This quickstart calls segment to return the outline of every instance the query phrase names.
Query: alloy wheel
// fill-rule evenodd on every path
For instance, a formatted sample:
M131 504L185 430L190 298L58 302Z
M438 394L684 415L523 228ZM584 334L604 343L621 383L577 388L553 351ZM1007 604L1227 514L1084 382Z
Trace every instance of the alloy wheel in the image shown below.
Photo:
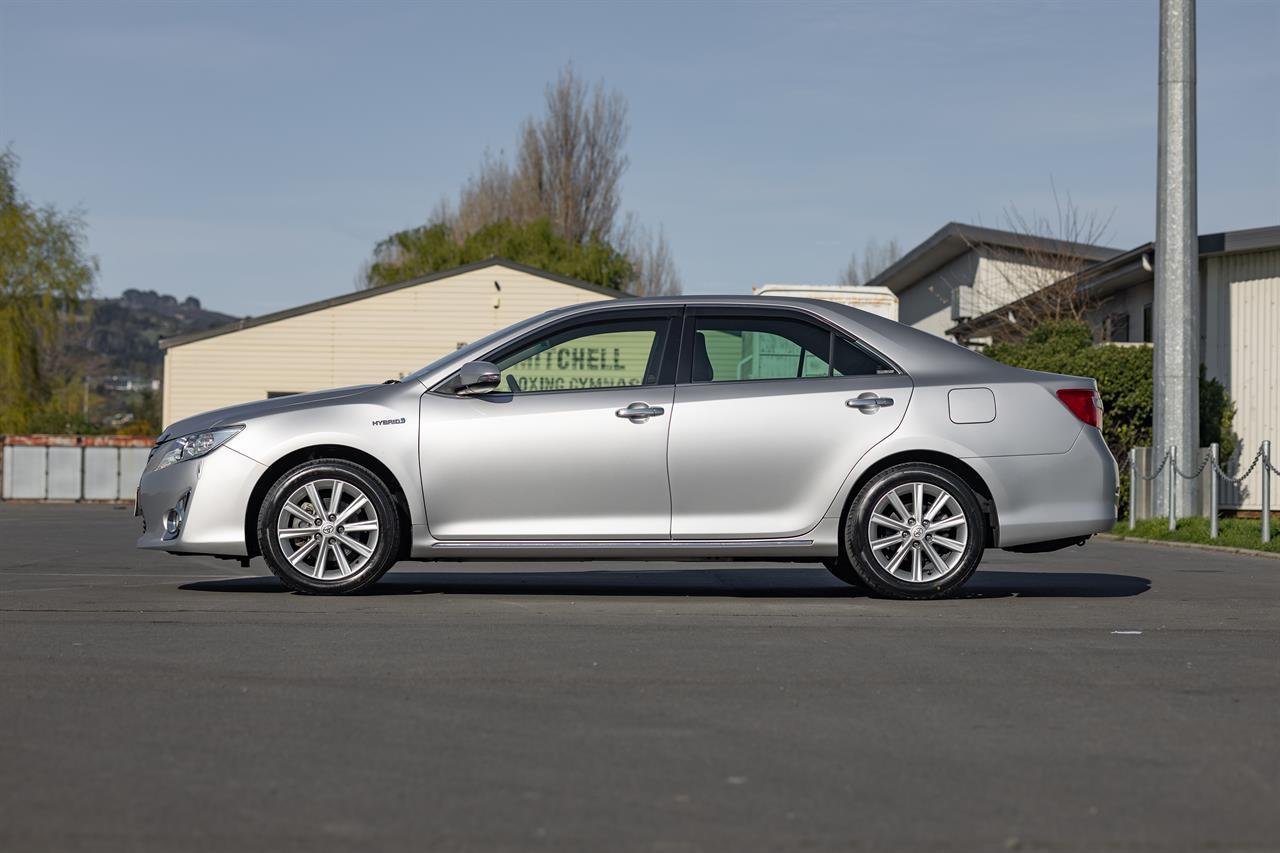
M893 486L876 502L867 524L867 541L872 554L882 570L898 580L918 584L933 584L951 574L960 566L968 543L969 526L960 503L944 489L932 483L910 482Z
M379 520L374 504L359 487L341 479L316 479L301 485L289 495L278 515L275 532L285 557L296 570L317 580L332 581L344 579L358 573L375 553L379 535Z

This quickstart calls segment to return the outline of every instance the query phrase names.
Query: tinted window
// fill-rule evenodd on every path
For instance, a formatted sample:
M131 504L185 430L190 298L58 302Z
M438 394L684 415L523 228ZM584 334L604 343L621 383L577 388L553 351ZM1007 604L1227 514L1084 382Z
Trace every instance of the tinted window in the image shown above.
M583 325L552 333L547 337L531 342L525 341L514 351L497 357L495 361L502 375L500 390L516 393L623 387L656 384L669 321L666 317L608 321Z
M866 375L894 372L887 364L867 351L822 327L797 319L778 317L697 317L695 321L691 375L693 382L714 382Z

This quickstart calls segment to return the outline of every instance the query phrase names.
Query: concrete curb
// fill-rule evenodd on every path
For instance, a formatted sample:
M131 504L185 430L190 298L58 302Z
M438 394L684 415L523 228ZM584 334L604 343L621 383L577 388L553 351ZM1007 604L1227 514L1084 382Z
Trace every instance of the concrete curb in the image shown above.
M1119 536L1108 533L1099 533L1096 537L1107 541L1122 542L1127 542L1150 545L1166 546L1170 547L1266 558L1273 559L1280 559L1280 553L1225 546L1163 540L1137 537Z

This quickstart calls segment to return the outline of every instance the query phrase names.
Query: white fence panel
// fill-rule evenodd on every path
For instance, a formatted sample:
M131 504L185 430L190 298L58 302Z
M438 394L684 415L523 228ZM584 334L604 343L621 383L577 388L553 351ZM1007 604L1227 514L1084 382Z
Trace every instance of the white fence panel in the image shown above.
M0 500L105 501L126 501L134 499L137 485L152 448L144 441L128 437L21 436L17 437L0 437L2 448L0 455Z
M121 448L111 447L85 447L84 452L84 464L83 497L88 500L114 500L120 498L119 465Z
M46 495L46 447L5 446L4 451L4 497L18 499L44 499Z
M144 447L125 447L120 449L119 499L134 499L136 495L136 490L150 453L150 448Z
M78 447L49 447L47 465L47 498L53 500L75 500L80 498L82 493L82 472L83 450Z

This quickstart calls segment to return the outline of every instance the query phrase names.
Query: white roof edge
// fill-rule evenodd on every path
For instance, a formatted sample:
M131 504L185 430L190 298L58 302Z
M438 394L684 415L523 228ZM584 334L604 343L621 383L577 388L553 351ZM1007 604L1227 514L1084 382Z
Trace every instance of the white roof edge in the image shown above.
M851 286L843 285L776 284L768 283L758 286L753 286L752 291L754 295L766 291L819 291L844 293L848 292L859 293L893 293L889 287L874 287L862 285Z

